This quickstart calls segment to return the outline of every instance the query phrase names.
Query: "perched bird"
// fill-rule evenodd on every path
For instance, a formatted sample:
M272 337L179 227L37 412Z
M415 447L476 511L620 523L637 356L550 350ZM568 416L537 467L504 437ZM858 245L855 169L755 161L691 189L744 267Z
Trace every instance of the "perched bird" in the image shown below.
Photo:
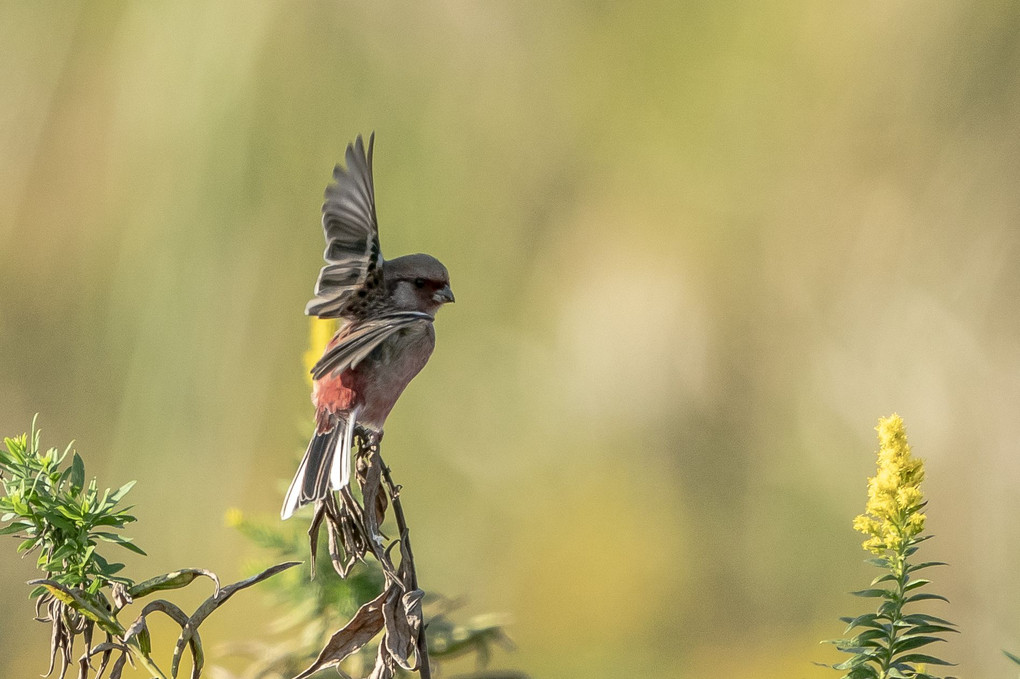
M326 244L325 265L318 276L314 298L307 305L305 314L343 320L340 328L312 370L315 431L286 496L280 515L285 520L301 506L319 500L349 484L352 446L356 428L376 442L381 438L385 420L408 383L424 367L435 347L434 318L441 305L454 302L447 269L434 257L419 253L385 261L380 251L372 170L374 133L369 140L367 154L361 136L346 148L346 169L337 164L333 174L334 182L326 188L322 213Z

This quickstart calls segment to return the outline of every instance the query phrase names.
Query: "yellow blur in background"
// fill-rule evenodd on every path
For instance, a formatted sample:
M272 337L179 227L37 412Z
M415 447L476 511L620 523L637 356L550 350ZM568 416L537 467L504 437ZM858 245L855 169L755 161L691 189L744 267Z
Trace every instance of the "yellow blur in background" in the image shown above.
M864 508L876 418L895 410L904 415L915 452L925 459L929 558L952 562L933 576L952 606L934 609L964 630L940 651L964 677L1011 675L1000 649L1020 650L1020 416L1020 8L1013 3L659 3L267 2L5 2L0 6L0 427L6 436L24 432L38 411L45 446L71 440L105 486L137 479L134 535L150 557L125 559L135 579L185 566L207 567L236 580L251 549L220 520L228 506L272 518L304 444L311 410L301 359L308 338L303 310L321 262L320 200L334 164L357 133L376 132L376 195L385 255L429 252L448 265L458 303L439 313L437 351L387 420L386 456L404 490L423 585L468 600L466 612L508 612L519 651L496 661L544 677L832 677L810 662L841 659L818 640L840 636L839 616L864 612L866 603L844 594L872 578L850 520ZM25 581L36 575L9 543L0 555L0 677L34 676L46 669L47 627L35 623ZM269 623L257 591L209 620L206 643L258 637Z

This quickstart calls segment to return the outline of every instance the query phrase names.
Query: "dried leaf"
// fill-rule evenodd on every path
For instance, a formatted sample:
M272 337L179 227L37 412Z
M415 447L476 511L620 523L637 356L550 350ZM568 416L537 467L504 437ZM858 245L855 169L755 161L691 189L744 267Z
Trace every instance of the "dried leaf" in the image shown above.
M383 643L388 653L399 666L408 671L416 671L418 667L417 650L417 639L421 616L420 600L424 593L419 589L402 596L399 588L394 585L387 590L387 597L383 607L386 634ZM410 601L410 608L417 612L412 616L408 614L406 601Z
M365 461L364 467L359 469L358 478L362 493L365 510L365 520L364 524L368 534L369 539L379 545L384 544L380 529L384 516L384 511L379 512L378 496L385 495L381 491L381 460L377 451L372 451Z
M127 653L122 653L115 662L111 670L110 679L121 679L122 673L126 662L131 656Z
M82 633L85 646L85 652L79 660L79 672L78 679L87 679L88 673L91 668L89 661L92 647L92 640L94 628L94 623L88 621Z
M218 589L214 595L205 600L185 622L182 626L182 631L177 642L172 660L171 673L176 678L179 668L179 661L186 643L192 651L193 661L192 679L197 679L200 675L204 660L204 655L201 642L197 631L202 622L217 608L224 603L236 592L256 584L276 574L301 563L296 561L276 565L267 569L256 575L246 579Z
M320 499L315 506L315 512L307 533L309 538L310 556L310 579L314 581L316 574L316 566L318 539L321 523L326 511L325 503Z
M304 679L325 668L334 666L366 644L383 629L384 623L382 608L389 591L385 591L374 599L361 606L346 626L334 634L311 666L293 679Z
M111 642L109 636L107 641L88 650L82 657L80 661L85 661L95 655L102 653L103 657L100 662L100 666L96 673L95 679L101 679L106 669L111 655L114 650L120 651L121 653L118 663L122 665L126 655L131 651L122 644ZM116 671L116 663L113 671Z
M114 582L112 585L112 596L114 605L116 610L119 610L132 603L133 603L133 598L124 585L118 582Z
M381 643L377 653L376 661L372 672L367 679L391 679L395 676L396 668L396 664L386 649L386 643Z

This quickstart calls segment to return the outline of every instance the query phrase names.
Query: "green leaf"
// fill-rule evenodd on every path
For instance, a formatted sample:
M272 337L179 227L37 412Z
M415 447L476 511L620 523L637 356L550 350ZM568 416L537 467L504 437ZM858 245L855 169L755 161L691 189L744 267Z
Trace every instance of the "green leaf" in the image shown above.
M866 664L862 664L855 667L846 675L847 679L879 679L878 670L873 666Z
M873 589L868 589L850 592L854 596L869 598L891 598L894 593L888 590L879 588L871 588Z
M847 670L860 666L872 660L870 655L864 653L860 653L841 663L832 666L832 668L840 671Z
M85 472L84 463L79 454L75 452L72 459L70 478L69 477L72 488L72 492L75 493L83 487L85 482Z
M846 633L857 627L863 627L886 630L886 626L879 621L877 613L866 613L853 618L845 617L839 619L847 624Z
M925 579L920 579L914 580L908 583L904 587L904 591L910 591L918 588L930 583L932 581Z
M144 556L148 555L142 549L133 544L132 539L116 534L104 532L98 532L93 534L101 539L102 539L119 545L131 551Z
M944 642L945 640L938 637L923 635L906 635L896 640L893 644L892 653L897 654L936 642Z
M33 527L33 524L26 522L15 522L0 529L0 535L7 535L21 531Z
M103 631L115 636L122 636L125 631L118 621L101 607L88 600L80 593L72 590L52 580L36 580L28 582L31 585L37 585L44 588L57 599L81 613L86 617L98 624Z
M916 664L921 663L930 665L951 666L955 666L955 663L951 663L932 656L918 653L909 654L896 658L896 663L909 663Z
M908 603L925 600L940 600L948 603L950 601L945 597L940 595L929 593L918 593L906 598L903 603Z
M909 573L926 568L937 566L948 566L949 564L945 562L935 561L929 561L914 565L908 565L905 570Z
M100 567L100 571L104 576L109 577L121 571L126 566L122 563L118 563L107 563Z
M1002 652L1013 662L1018 665L1020 665L1020 656L1015 655L1007 651L1003 650Z
M122 486L109 497L109 501L115 504L121 500L132 488L135 485L136 481L132 480Z
M955 624L949 621L932 615L921 613L914 613L902 617L902 621L910 625L935 624L955 627Z
M872 580L871 585L873 586L879 584L883 582L892 581L896 579L896 574L888 573L877 577Z

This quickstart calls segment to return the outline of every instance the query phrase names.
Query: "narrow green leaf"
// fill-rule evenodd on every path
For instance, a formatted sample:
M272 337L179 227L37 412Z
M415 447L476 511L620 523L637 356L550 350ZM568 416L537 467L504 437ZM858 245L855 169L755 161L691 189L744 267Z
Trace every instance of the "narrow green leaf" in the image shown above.
M853 629L857 627L864 627L884 630L886 627L879 621L877 613L866 613L853 618L841 618L841 621L847 623L847 627L845 633L849 633Z
M870 661L871 657L865 653L861 653L841 663L832 666L832 668L841 671L846 670L850 670L855 667L862 665Z
M945 562L935 561L929 561L914 565L908 565L906 568L906 572L910 573L919 570L935 566L948 566L949 564Z
M122 486L109 497L109 501L115 504L121 500L132 488L135 485L136 481L132 480Z
M940 595L929 593L918 593L906 598L903 602L908 603L925 600L940 600L948 603L950 601L945 597Z
M916 664L921 663L930 665L951 666L955 666L955 663L951 663L932 656L918 653L908 654L895 659L897 663L909 663Z
M895 654L897 654L936 642L944 642L944 639L937 637L925 635L916 636L908 635L900 638L895 641L891 650Z
M862 664L855 667L846 675L847 679L878 679L879 677L878 670L871 665L866 664Z
M147 556L146 552L134 544L130 542L117 542L118 545L131 551L142 556Z
M854 596L869 598L891 598L893 594L891 591L879 588L871 588L873 589L868 589L850 592Z
M16 522L0 529L0 535L7 535L28 529L32 527L32 524L27 522Z
M918 588L930 583L932 581L925 579L921 578L921 579L914 580L906 584L903 591L910 591Z
M930 623L955 627L955 624L949 621L932 615L921 613L914 613L905 616L901 619L906 623L912 625L918 625Z
M76 492L84 486L85 482L85 472L84 463L79 454L75 452L72 459L70 481L72 488L72 492Z
M1015 655L1007 651L1003 650L1002 652L1013 662L1018 665L1020 665L1020 656Z

